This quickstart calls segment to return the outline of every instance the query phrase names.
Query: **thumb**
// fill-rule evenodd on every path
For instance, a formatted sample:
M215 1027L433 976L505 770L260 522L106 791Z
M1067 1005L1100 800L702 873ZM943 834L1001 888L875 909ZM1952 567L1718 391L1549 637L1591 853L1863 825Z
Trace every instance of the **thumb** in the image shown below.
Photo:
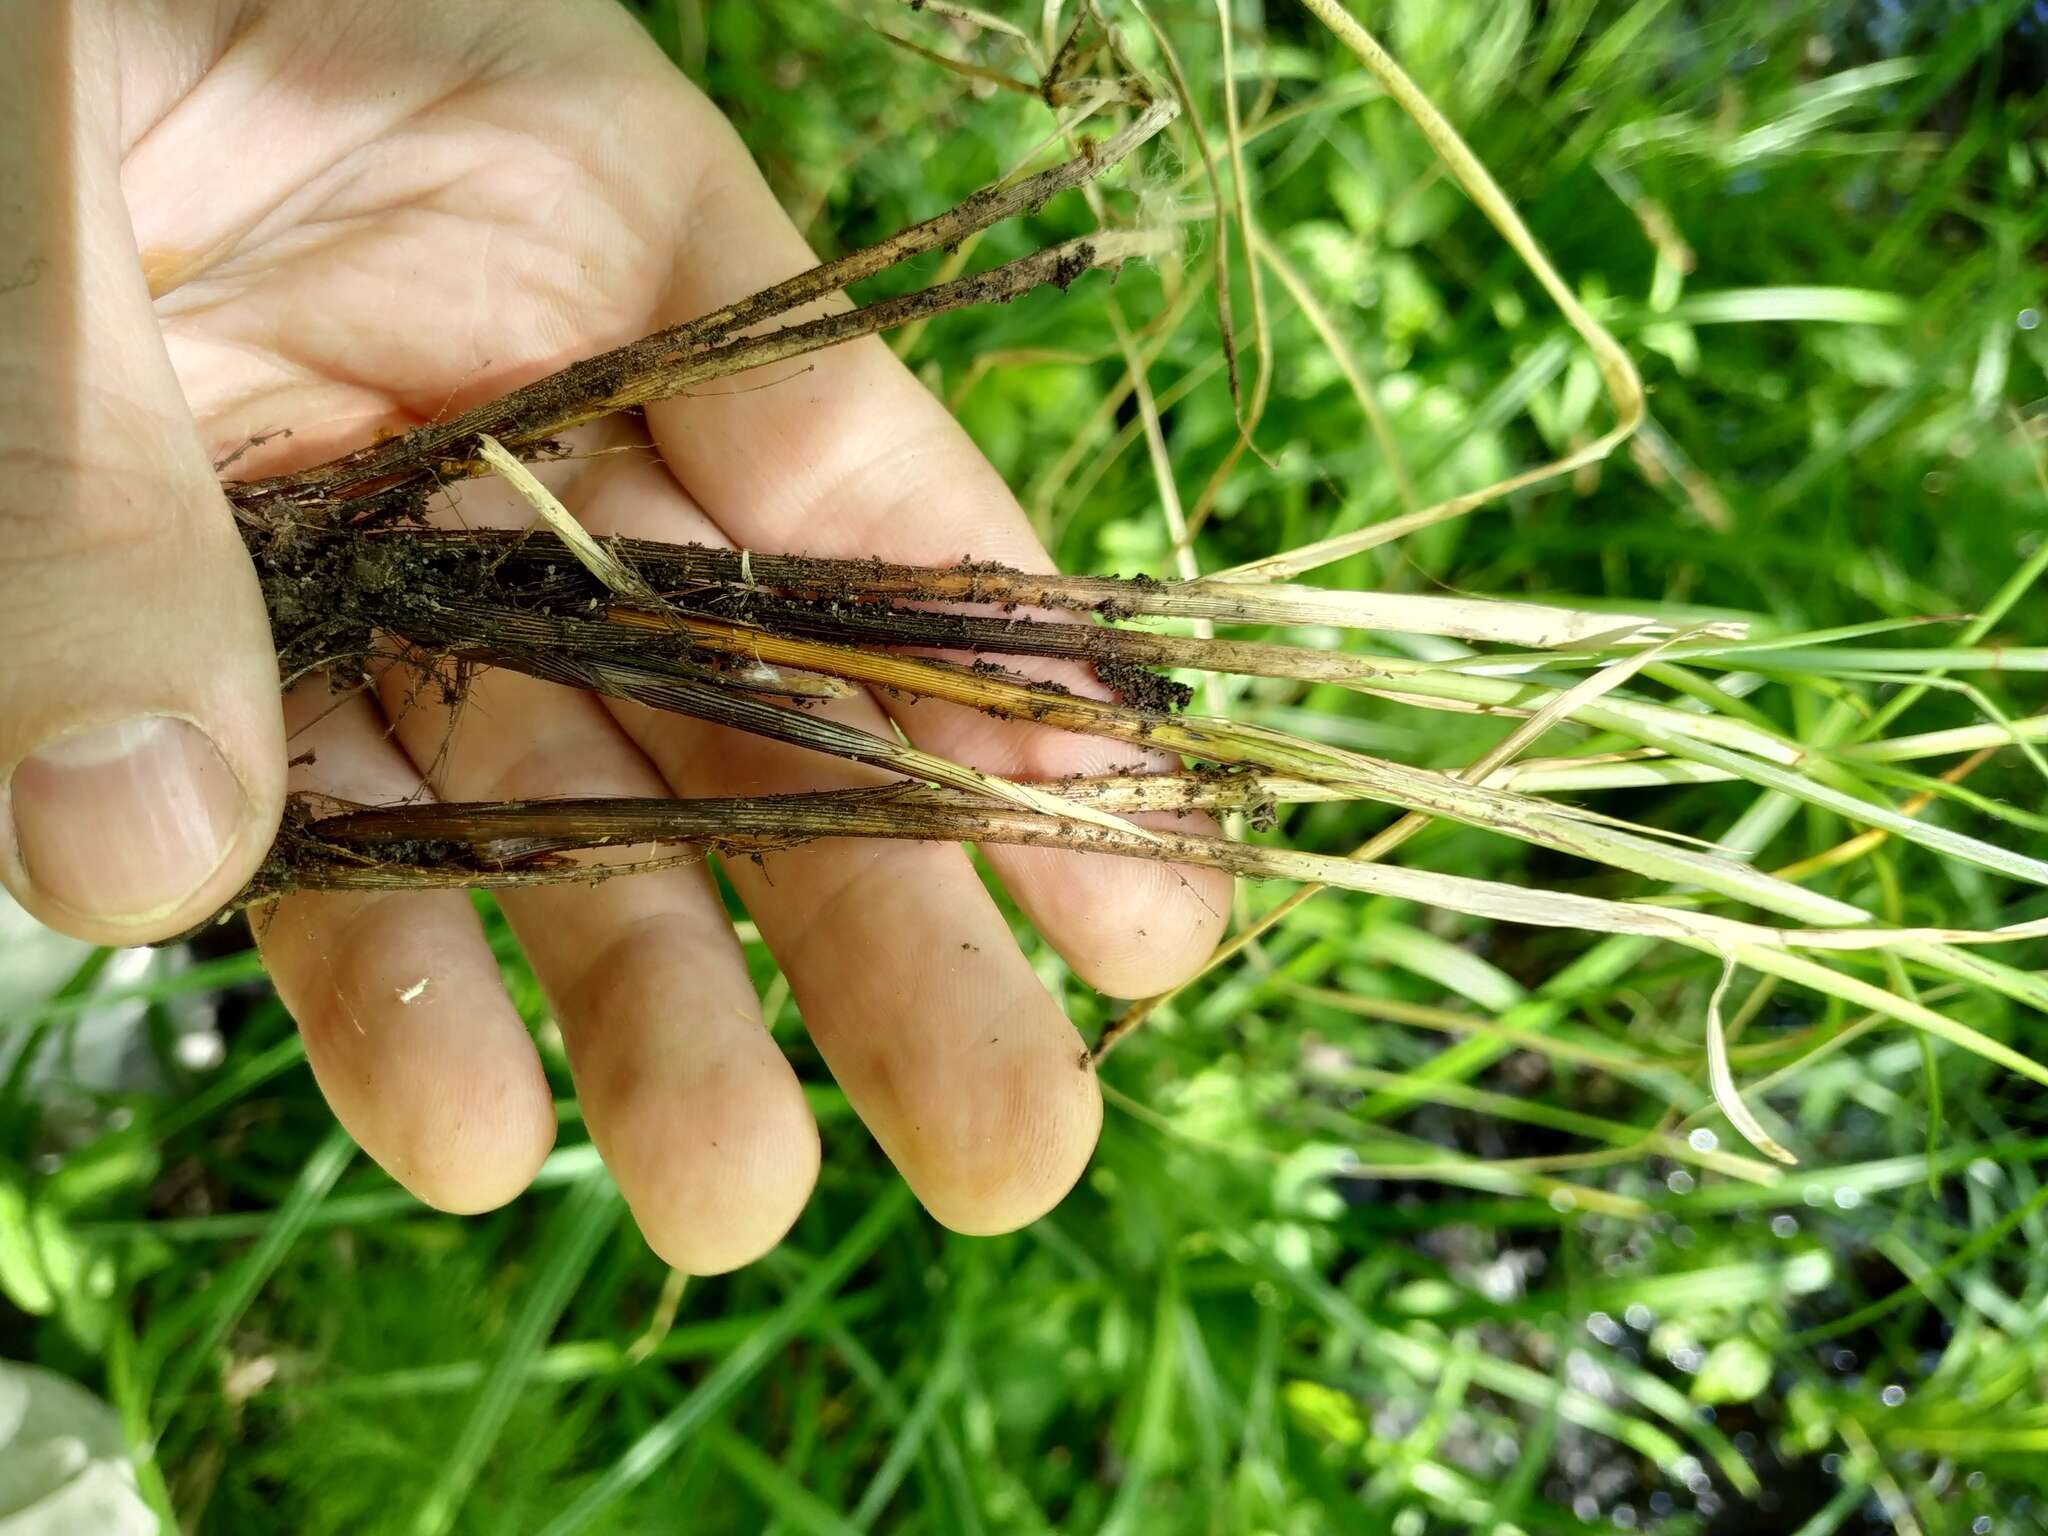
M53 927L96 942L141 943L188 928L235 892L266 853L282 805L284 753L275 656L258 587L162 343L119 185L120 93L109 6L0 0L0 443L0 880L33 915Z

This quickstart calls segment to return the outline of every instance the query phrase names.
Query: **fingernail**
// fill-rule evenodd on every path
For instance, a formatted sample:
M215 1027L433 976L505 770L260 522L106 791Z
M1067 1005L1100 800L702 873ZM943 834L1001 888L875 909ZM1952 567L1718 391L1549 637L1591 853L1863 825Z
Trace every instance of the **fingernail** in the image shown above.
M37 891L81 914L107 921L140 921L173 909L213 876L234 844L246 803L238 781L210 740L195 726L170 716L146 716L61 738L19 763L9 784L15 839L22 866Z

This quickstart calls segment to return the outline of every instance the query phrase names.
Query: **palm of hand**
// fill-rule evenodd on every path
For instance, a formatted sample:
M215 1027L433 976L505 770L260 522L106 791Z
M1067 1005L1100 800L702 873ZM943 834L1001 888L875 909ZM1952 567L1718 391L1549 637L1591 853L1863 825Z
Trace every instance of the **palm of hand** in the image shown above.
M146 129L124 158L123 185L169 353L204 433L226 449L287 426L294 436L236 462L237 474L316 460L376 433L433 418L654 327L688 223L684 212L722 123L640 39L628 17L572 7L323 6L297 3L264 7L216 60L219 35L148 54L124 89L142 105Z
M810 258L725 125L612 5L275 4L165 6L164 35L124 51L122 189L172 366L214 458L254 441L235 474L287 468L491 396L564 362L713 306L807 265ZM1092 1147L1101 1107L1076 1034L1038 982L965 856L957 848L821 844L730 871L824 1055L855 1107L935 1215L962 1230L999 1230L1032 1218L1066 1191ZM595 886L507 894L503 906L555 1007L592 1133L649 1239L672 1264L704 1272L746 1261L779 1239L809 1192L819 1145L795 1077L762 1026L755 993L716 891L701 871L677 871ZM944 413L877 343L841 348L777 387L666 403L590 438L620 448L557 474L557 494L598 530L917 560L1046 560L1001 483ZM292 898L261 924L264 953L337 1114L393 1175L436 1205L479 1209L523 1188L554 1134L548 1086L465 897L446 894ZM370 695L304 684L285 701L296 786L372 802L431 789L453 799L584 793L750 793L861 782L876 776L713 728L489 673L454 718L426 704L409 668L390 667ZM1213 875L1010 849L990 857L1017 902L1084 979L1124 996L1170 985L1207 954L1226 901ZM1128 754L934 704L888 704L920 745L1020 777L1100 768ZM445 516L523 523L510 500L472 485ZM883 704L864 696L833 707L864 729L891 729Z

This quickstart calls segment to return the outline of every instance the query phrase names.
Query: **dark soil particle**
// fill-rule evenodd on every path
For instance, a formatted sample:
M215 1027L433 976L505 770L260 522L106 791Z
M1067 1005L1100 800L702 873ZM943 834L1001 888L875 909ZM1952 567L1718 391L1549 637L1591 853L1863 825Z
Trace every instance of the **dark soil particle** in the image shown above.
M1177 713L1187 706L1193 695L1192 688L1160 673L1128 661L1112 658L1098 658L1092 664L1097 676L1126 703L1159 714Z

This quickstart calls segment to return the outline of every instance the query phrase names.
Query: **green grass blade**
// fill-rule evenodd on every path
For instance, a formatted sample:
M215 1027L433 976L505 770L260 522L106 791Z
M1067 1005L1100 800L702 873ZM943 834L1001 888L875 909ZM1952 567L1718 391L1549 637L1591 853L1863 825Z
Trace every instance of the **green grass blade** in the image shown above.
M417 1508L410 1526L416 1536L440 1536L451 1528L477 1476L494 1447L557 1321L604 1239L615 1229L624 1204L612 1180L600 1170L571 1188L538 1246L544 1257L531 1286L483 1380L482 1387L432 1489Z
M620 1498L646 1480L748 1383L793 1336L811 1322L825 1302L911 1210L909 1189L899 1183L889 1187L829 1254L793 1290L771 1319L719 1363L682 1402L640 1436L615 1464L544 1528L540 1536L568 1536L586 1529Z
M181 1397L206 1365L308 1224L356 1153L356 1146L343 1129L335 1125L309 1157L284 1201L267 1217L260 1238L201 1299L200 1322L196 1335L171 1354L157 1386L160 1399ZM159 1336L147 1341L153 1355L168 1354L173 1340Z
M703 1433L713 1456L741 1483L755 1494L783 1526L807 1536L856 1536L861 1527L847 1521L757 1447L725 1427L713 1425Z

